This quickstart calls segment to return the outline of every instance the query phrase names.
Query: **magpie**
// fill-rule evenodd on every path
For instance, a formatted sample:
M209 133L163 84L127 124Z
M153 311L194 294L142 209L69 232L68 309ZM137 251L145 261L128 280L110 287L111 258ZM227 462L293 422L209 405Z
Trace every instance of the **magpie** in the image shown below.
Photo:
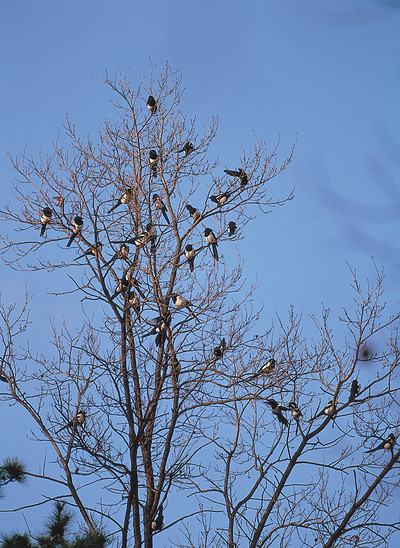
M49 207L45 207L42 211L42 215L40 220L41 224L41 229L40 236L43 238L48 224L51 222L52 216L52 209Z
M155 531L160 531L162 530L164 526L163 517L163 507L161 503L157 517L152 521L151 526L152 530Z
M132 307L135 312L137 315L139 321L141 321L141 315L140 317L141 309L141 304L137 296L133 291L129 290L126 294L127 304L131 307Z
M217 239L213 232L209 227L204 230L204 234L206 238L208 245L211 245L211 251L214 258L217 262L219 259L217 247L218 245Z
M73 221L72 224L72 234L67 244L67 247L70 247L75 237L79 234L80 234L83 228L83 220L80 216L76 216Z
M265 402L271 406L273 415L275 415L280 423L286 426L288 425L288 421L284 415L283 416L282 411L284 411L289 410L285 407L280 405L273 399L266 399Z
M348 402L354 402L356 397L360 392L361 388L361 386L357 379L354 379L352 382L350 390L350 393Z
M73 260L78 260L87 257L97 256L102 250L102 242L98 242L92 245L89 249L87 249L83 254Z
M149 222L146 226L146 232L150 241L151 245L151 253L154 253L156 250L156 245L157 231L155 227L152 222Z
M366 453L371 453L382 449L386 450L390 450L393 454L393 448L395 444L396 440L396 438L392 432L384 441L374 448L371 449L366 451Z
M137 247L141 247L146 245L148 240L149 235L147 231L143 231L136 236L127 241L130 243L132 243Z
M156 337L155 342L156 346L161 346L164 340L166 330L170 324L171 320L171 314L168 312L164 318L164 316L160 316L149 321L154 326L151 331L144 336L154 335L155 333Z
M236 231L237 227L234 221L230 221L228 224L228 233L230 237L234 235Z
M178 153L185 152L185 156L187 156L192 152L194 151L194 146L191 142L187 142L182 149L178 150Z
M147 103L147 107L151 114L154 114L157 110L157 103L153 96L151 94L148 98Z
M239 170L233 170L225 169L224 172L231 176L239 178L239 182L241 187L245 187L247 185L248 181L248 177L244 170L241 168L237 169Z
M226 203L226 202L230 196L231 196L232 192L226 191L226 192L219 194L210 196L210 200L220 206L221 206Z
M108 215L122 204L128 204L132 199L132 189L128 187L116 203L108 212Z
M200 220L201 215L199 210L193 207L189 204L187 204L186 207L194 221L197 221L199 218Z
M167 213L167 209L164 203L158 194L153 194L152 201L153 199L153 204L156 209L162 211L162 212L167 223L168 225L170 222Z
M120 280L116 288L114 293L111 297L112 301L116 296L120 294L124 294L129 290L131 286L131 282L128 279L125 274L124 274Z
M332 399L326 405L322 411L318 414L317 414L315 418L317 418L324 415L334 417L336 414L336 407Z
M218 346L214 348L214 358L215 360L223 357L224 351L225 351L226 343L225 338L223 338Z
M85 412L83 410L79 410L75 417L66 425L61 428L56 432L57 434L61 431L67 428L72 428L75 426L83 426L84 423L86 418Z
M191 273L192 272L194 271L194 265L195 251L192 244L187 244L185 248L185 256L189 265Z
M260 367L258 371L251 376L248 380L252 380L257 377L262 375L271 373L274 369L276 364L276 360L274 358L270 358Z
M109 266L111 263L115 262L116 259L122 259L124 260L128 258L129 254L129 247L126 243L122 243L119 248L114 255L105 265L105 266Z
M187 308L189 311L194 317L198 322L200 321L198 317L193 311L191 307L191 303L189 300L178 294L172 294L171 296L174 303L174 304L179 311L183 308Z
M150 151L149 155L150 169L151 167L153 177L156 178L157 176L158 156L157 152L153 149L151 150Z
M288 409L295 420L298 421L301 416L302 418L302 414L298 406L295 401L292 400L288 405Z

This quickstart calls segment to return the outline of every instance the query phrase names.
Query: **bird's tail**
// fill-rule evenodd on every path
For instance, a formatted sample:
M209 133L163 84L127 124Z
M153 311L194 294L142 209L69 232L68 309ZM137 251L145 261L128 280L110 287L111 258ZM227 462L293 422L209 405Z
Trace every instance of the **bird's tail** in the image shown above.
M45 233L46 228L46 224L42 224L41 229L40 236L43 237Z
M170 223L166 210L165 206L162 210L162 212L167 223L168 224Z
M213 243L212 246L212 253L216 261L219 261L219 257L217 247L217 243Z
M73 233L70 238L68 242L66 247L70 247L73 241L76 236L76 233Z

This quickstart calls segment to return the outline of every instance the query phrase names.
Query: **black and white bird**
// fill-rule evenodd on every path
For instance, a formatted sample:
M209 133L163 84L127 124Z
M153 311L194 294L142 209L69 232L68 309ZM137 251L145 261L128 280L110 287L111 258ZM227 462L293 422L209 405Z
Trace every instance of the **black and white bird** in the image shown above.
M325 415L325 416L329 416L334 417L336 414L336 406L333 400L330 400L321 412L317 414L315 418Z
M214 348L213 355L214 353L214 360L222 358L225 351L226 345L226 343L225 338L223 338L218 346Z
M218 246L217 238L211 229L209 228L204 229L204 234L207 242L211 247L211 251L214 258L217 262L219 259L217 246Z
M167 214L167 209L164 203L158 194L153 194L152 198L154 207L162 212L167 223L168 225L170 221Z
M148 322L154 326L150 332L144 336L154 335L155 333L156 337L155 342L156 346L161 346L164 340L167 329L171 322L171 314L168 312L164 318L164 316L160 316Z
M146 226L146 232L151 245L151 253L154 253L156 250L156 246L157 232L156 228L152 222L149 222Z
M235 177L237 177L239 181L241 187L245 187L247 185L248 181L248 177L244 170L241 168L237 169L239 170L233 170L225 169L224 172L229 175Z
M154 114L157 110L157 103L155 99L151 94L148 98L147 103L147 107L151 114Z
M127 241L127 242L132 243L138 248L142 247L146 245L148 240L148 234L147 230L145 230Z
M296 421L298 421L301 416L302 418L302 414L298 406L295 401L292 400L288 405L288 409L291 414Z
M194 270L194 265L195 251L192 244L187 244L185 247L185 256L189 265L190 271L193 272Z
M124 274L120 280L115 290L113 295L111 296L111 300L113 300L117 295L124 294L129 291L130 287L131 287L131 283L128 279L126 275Z
M226 191L226 192L219 194L210 196L210 200L220 206L221 206L226 203L226 202L230 196L231 196L232 192Z
M189 311L197 321L200 321L198 317L193 311L191 307L191 302L187 299L181 295L177 294L172 294L171 297L177 309L180 310L186 307Z
M360 392L361 388L361 386L357 379L354 379L352 382L350 389L350 393L348 402L354 402L356 397Z
M155 531L160 531L162 530L164 526L163 515L163 507L161 503L158 513L157 517L152 521L151 526L152 530Z
M76 426L81 426L85 423L86 415L84 411L83 410L79 410L74 418L66 425L61 428L56 432L57 434L63 430L67 428L72 428Z
M178 153L185 152L185 156L187 156L192 152L194 151L194 146L191 142L187 142L182 149L178 150Z
M72 223L72 234L67 244L67 247L71 247L70 246L77 235L81 233L83 228L83 219L79 216L75 216L75 217Z
M86 257L90 258L91 257L97 257L99 253L101 253L103 247L101 242L98 242L94 244L81 255L75 258L74 260L78 260L83 258Z
M230 221L228 224L228 234L230 237L234 235L236 231L237 227L237 226L234 221Z
M263 375L267 375L273 372L274 369L276 365L276 361L274 358L270 358L259 368L257 372L252 375L248 380L253 380L253 379Z
M392 432L390 435L377 446L376 447L366 451L366 453L371 453L382 449L385 450L389 450L393 453L393 448L395 444L396 440L396 438Z
M109 214L121 205L130 203L132 199L132 190L131 188L127 188L120 198L118 200L114 205L108 212L108 214Z
M45 207L42 211L41 220L40 218L41 225L41 229L40 236L43 238L48 224L51 222L52 218L52 209L49 207Z
M126 243L122 243L119 248L113 256L105 265L105 266L109 266L110 265L118 259L125 260L128 258L129 254L129 247Z
M288 424L288 421L284 415L283 416L282 411L287 411L288 409L287 408L283 406L278 404L275 399L266 399L265 402L271 407L273 415L277 417L278 421L285 426L289 425Z
M139 322L141 321L141 310L142 306L140 301L134 291L129 290L126 294L126 301L128 306L132 308L135 312L138 318Z
M189 204L188 205L187 203L186 208L189 212L190 216L192 217L194 221L196 221L201 218L201 214L199 210L193 207Z
M153 149L149 151L149 157L150 169L151 167L153 177L155 178L157 177L158 167L158 156L157 152Z

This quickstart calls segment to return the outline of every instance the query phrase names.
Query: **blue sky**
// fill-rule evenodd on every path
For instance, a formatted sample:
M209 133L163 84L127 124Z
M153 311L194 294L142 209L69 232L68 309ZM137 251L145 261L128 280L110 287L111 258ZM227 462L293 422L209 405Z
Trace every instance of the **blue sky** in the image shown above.
M212 116L219 116L220 129L212 151L220 151L221 169L235 167L242 148L252 144L252 131L273 147L280 135L280 155L284 158L298 135L294 159L276 183L283 196L295 185L295 199L285 206L257 219L238 245L245 264L248 283L258 280L257 300L263 303L266 322L277 312L283 316L292 304L306 315L319 313L322 303L335 309L351 305L350 274L347 263L356 268L361 278L374 277L371 256L386 270L386 297L392 307L398 300L399 270L400 92L400 11L393 0L315 0L205 1L197 3L153 0L151 8L145 1L26 1L2 0L0 7L0 57L2 80L0 91L0 156L2 203L7 203L13 174L7 154L18 155L25 148L36 157L40 149L48 153L68 114L83 136L96 134L97 125L113 113L110 91L101 81L107 72L128 72L130 67L145 78L149 75L149 60L162 67L167 62L183 76L184 95L181 108L190 116L196 116L198 128L209 125ZM25 280L33 297L32 336L46 338L42 321L60 313L53 298L42 298L43 274L15 274L0 264L3 299L11 302L22 297ZM22 414L8 407L2 411L7 444L1 446L0 457L26 451ZM11 523L10 515L0 513L0 531ZM12 486L1 506L14 499ZM45 273L49 288L58 280ZM13 490L23 497L24 488ZM63 301L64 312L68 315L68 305Z

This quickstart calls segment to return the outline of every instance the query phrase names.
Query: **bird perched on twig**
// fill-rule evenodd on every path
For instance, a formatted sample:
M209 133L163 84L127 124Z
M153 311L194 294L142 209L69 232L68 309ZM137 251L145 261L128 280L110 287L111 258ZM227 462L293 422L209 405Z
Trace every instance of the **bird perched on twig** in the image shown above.
M194 146L191 142L187 142L182 149L178 150L178 153L185 152L185 156L187 156L192 152L194 151Z
M350 390L350 393L348 402L354 402L356 397L360 392L361 388L361 386L357 379L354 379L352 382Z
M57 434L63 430L67 428L72 428L75 426L83 426L84 423L86 418L85 412L81 409L72 420L66 425L61 428L56 432Z
M226 345L226 343L225 338L223 338L218 346L214 348L213 355L214 353L214 360L222 358L225 351Z
M141 304L137 296L134 291L129 290L126 294L126 301L129 307L131 307L135 312L138 318L139 322L141 321Z
M157 152L153 149L149 151L149 157L150 169L151 167L153 177L155 178L157 177L158 167L158 156Z
M262 375L269 374L274 370L276 364L276 360L274 358L270 358L260 367L256 373L255 373L248 379L249 381Z
M167 223L168 225L170 222L167 213L167 209L164 203L158 194L153 194L153 199L152 197L154 207L162 212Z
M395 444L396 440L396 438L392 432L390 435L377 446L376 447L366 451L366 453L371 453L382 449L386 450L390 450L393 455L393 448Z
M117 295L121 294L125 294L129 290L131 286L131 282L130 282L127 277L125 273L120 280L115 290L113 295L111 296L111 300L113 300Z
M286 418L282 413L282 411L286 411L289 409L279 404L273 399L266 399L265 402L270 405L273 415L275 415L280 423L287 427L288 423L288 422Z
M330 400L328 403L321 412L317 414L315 418L317 418L324 415L327 416L334 417L336 414L336 406L333 400Z
M196 221L201 218L201 214L199 210L193 207L189 204L187 204L186 207L194 221Z
M41 220L40 218L41 225L41 229L40 236L43 238L48 224L51 222L52 218L52 209L49 207L45 207L42 211Z
M154 253L156 250L156 244L157 232L156 228L152 222L149 222L146 226L146 232L151 245L151 253Z
M114 262L118 259L126 260L128 258L129 254L129 247L126 243L122 243L119 248L113 256L104 266L108 266Z
M154 114L157 110L157 103L155 99L151 94L148 98L147 103L147 107L151 114Z
M161 503L157 517L152 521L151 526L152 530L155 531L160 531L162 530L164 526L163 515L163 507Z
M155 333L156 337L155 342L156 346L161 346L164 340L167 329L170 324L171 320L171 315L168 311L165 316L159 316L150 321L149 323L154 326L151 331L144 336L154 335Z
M288 409L292 415L295 420L299 420L300 417L302 417L302 414L298 406L295 401L292 400L288 405Z
M211 195L209 199L213 202L220 206L221 206L226 203L226 202L230 196L231 196L232 192L226 191L226 192L219 194L215 195Z
M131 188L127 188L120 198L118 200L114 205L108 212L108 214L109 214L121 205L130 203L132 199L132 190Z
M178 294L172 294L171 297L177 309L180 310L183 308L187 308L189 311L198 322L200 321L198 317L193 311L191 307L191 303L189 300Z
M204 233L207 242L211 247L211 251L214 258L217 262L219 259L218 252L217 248L218 244L216 236L210 228L205 228Z
M85 257L96 257L102 250L102 242L98 242L94 244L89 248L81 255L75 258L74 260L78 260Z
M228 224L228 234L230 237L234 235L236 231L237 227L234 221L230 221Z
M244 170L241 168L237 169L239 170L233 170L225 169L224 172L231 176L239 178L238 179L241 187L245 187L247 185L248 181L248 177Z
M72 234L67 244L67 247L71 247L70 246L77 235L81 233L83 228L83 220L80 216L76 216L73 221L72 224Z
M193 272L194 270L194 265L195 251L192 244L187 244L185 247L185 256L189 265L190 271Z

